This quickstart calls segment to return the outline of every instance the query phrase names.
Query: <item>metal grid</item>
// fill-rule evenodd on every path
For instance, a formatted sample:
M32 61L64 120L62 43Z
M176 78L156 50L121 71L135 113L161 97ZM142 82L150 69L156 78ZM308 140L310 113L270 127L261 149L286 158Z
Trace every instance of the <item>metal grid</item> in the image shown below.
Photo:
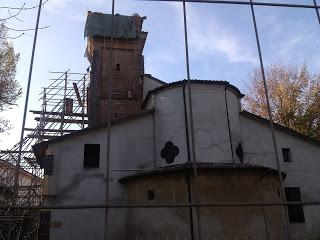
M151 204L109 204L108 200L109 196L109 179L110 171L108 167L106 174L107 178L106 191L106 204L102 205L89 205L67 206L22 206L16 203L13 205L8 205L0 208L17 209L74 209L105 208L107 217L105 232L105 239L108 239L108 209L113 208L159 208L190 207L194 209L196 213L198 208L202 206L220 207L223 206L240 206L244 207L249 206L283 206L284 225L286 226L284 239L288 239L288 218L286 208L287 205L293 205L297 204L306 205L320 205L319 201L308 202L304 201L298 202L287 202L285 199L277 146L277 139L275 134L269 100L269 95L266 82L264 67L262 50L260 46L259 32L255 15L255 6L293 8L315 9L316 17L320 25L319 5L317 5L316 0L313 0L313 5L299 4L274 3L246 1L226 1L204 0L153 0L153 1L176 2L182 2L183 7L185 51L186 59L186 71L189 100L189 107L188 112L190 117L191 141L189 149L189 153L192 152L192 160L195 179L195 188L193 192L195 193L190 202L185 204ZM268 111L269 115L270 129L272 136L279 180L282 188L281 195L282 201L277 203L273 202L260 202L236 203L232 204L224 203L221 204L211 203L202 204L197 201L197 170L193 131L193 116L192 112L190 80L189 63L188 38L186 14L186 2L203 3L217 4L246 5L250 7L251 11L256 42L259 55L259 59ZM110 160L110 135L110 116L109 114L107 125L107 167ZM201 239L199 231L199 217L198 213L194 219L194 235L191 239ZM115 0L112 0L112 6L111 31L113 35ZM112 65L113 39L111 36L111 43L109 63L110 67ZM39 16L41 8L41 0L40 1L38 19L36 29L37 32L38 26ZM108 105L111 106L110 90L108 93ZM111 74L108 79L108 84L111 84L112 78ZM21 147L17 153L22 154L22 150ZM31 78L31 74L29 75L29 82ZM32 70L32 60L30 65Z

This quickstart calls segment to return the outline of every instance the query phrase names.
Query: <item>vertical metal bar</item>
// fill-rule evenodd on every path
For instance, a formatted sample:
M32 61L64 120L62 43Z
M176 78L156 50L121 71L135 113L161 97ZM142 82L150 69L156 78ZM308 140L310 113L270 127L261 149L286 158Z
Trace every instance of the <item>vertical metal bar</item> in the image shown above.
M112 109L111 98L111 90L113 75L113 44L114 36L113 38L114 30L114 18L115 4L115 0L112 0L112 6L111 27L110 45L109 66L109 77L107 81L107 93L108 97L107 102L107 138L106 159L106 203L109 204L109 199L110 169L109 170L110 164L110 152L111 126L111 113ZM109 220L109 210L107 207L105 210L105 239L108 240L109 238L108 234ZM104 40L104 46L105 44L105 38Z
M35 31L35 35L34 35L32 51L29 71L27 88L26 93L24 109L23 118L21 129L18 158L16 163L14 180L13 193L13 198L12 205L16 205L16 198L18 197L19 177L20 171L20 167L22 152L24 132L27 112L29 98L29 94L31 82L33 66L35 51L37 39L40 16L42 4L42 0L39 0L39 3L37 17ZM8 239L11 240L11 236L12 220L12 216L11 214L8 232Z
M45 120L46 114L45 116L46 110L46 88L44 88L43 92L43 96L42 111L40 117L40 128L38 130L38 142L42 141L44 134Z
M183 95L184 112L185 126L185 130L186 138L187 150L188 160L189 164L191 162L190 151L190 141L189 137L188 120L187 110L186 101L186 96L185 85L186 85L184 82L182 91ZM189 207L190 221L190 229L191 239L194 240L195 238L194 233L193 212L193 208L191 207ZM187 171L186 176L187 187L188 193L188 202L191 203L192 203L191 190L191 183L190 178L189 171Z
M61 130L60 135L62 136L63 134L64 120L66 109L66 97L67 93L66 95L67 89L67 76L68 72L66 70L65 74L64 85L64 97L62 109L61 115L61 119L60 130Z
M192 192L191 190L191 201L197 203L198 203L198 175L196 162L196 158L194 134L193 114L192 103L191 83L190 76L189 58L188 43L187 25L186 14L186 10L185 1L183 1L183 6L184 28L185 47L186 61L187 78L188 98L189 111L190 123L191 138L192 160L193 171L194 181L194 187ZM196 217L195 215L194 221L195 221L193 225L195 229L194 230L195 239L200 240L201 238L201 231L199 217L200 219L199 212L199 207L197 206L194 208Z
M83 83L82 96L83 94L82 99L82 129L84 129L84 122L85 118L84 120L85 110L85 92L86 78L86 74L83 78Z
M262 56L262 54L259 37L254 9L253 3L252 0L250 0L251 6L251 10L254 27L255 34L257 47L258 49L259 59L262 77L264 89L269 118L270 127L272 136L272 140L275 153L275 157L277 166L279 182L280 182L281 190L280 192L282 201L284 202L286 201L283 182L279 156L278 149L277 139L276 139L274 126L269 97L268 88L266 80L265 72L264 67ZM289 240L288 219L287 212L287 208L285 205L283 208L284 231L285 239Z
M316 12L319 24L320 24L320 16L319 9L317 5L317 0L313 0Z

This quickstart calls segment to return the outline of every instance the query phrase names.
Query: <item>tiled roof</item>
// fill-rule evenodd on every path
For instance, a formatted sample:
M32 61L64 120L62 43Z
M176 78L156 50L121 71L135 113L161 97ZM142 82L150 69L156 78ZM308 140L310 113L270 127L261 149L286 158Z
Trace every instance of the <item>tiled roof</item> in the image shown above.
M246 163L225 163L203 162L197 162L195 166L196 166L197 169L211 169L215 170L220 169L231 169L244 170L248 169L257 170L261 170L273 173L279 172L275 169L258 165ZM119 180L121 182L125 182L132 179L140 177L157 175L166 173L177 172L193 168L193 163L189 162L186 163L171 165L164 167L162 167L156 168L152 170L140 171L137 173L132 174L124 177ZM285 179L286 174L282 172L283 179L284 177Z

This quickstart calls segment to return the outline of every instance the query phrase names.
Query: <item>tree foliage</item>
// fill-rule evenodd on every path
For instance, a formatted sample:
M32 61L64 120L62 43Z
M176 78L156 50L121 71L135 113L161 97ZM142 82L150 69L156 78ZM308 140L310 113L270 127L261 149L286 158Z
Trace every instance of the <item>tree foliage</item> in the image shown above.
M308 69L306 65L299 66L285 65L281 63L276 63L266 68L265 72L266 76L273 118L275 122L292 129L298 132L317 139L320 140L320 74L312 74ZM255 69L249 76L249 84L248 93L244 99L245 106L246 110L266 118L268 114L261 72L259 69Z
M0 24L0 112L5 110L9 108L16 103L17 100L20 96L22 92L20 87L18 83L15 79L16 73L16 65L19 58L19 54L15 54L13 46L7 40L7 30L2 22ZM9 127L9 120L5 119L0 119L0 132L6 131Z

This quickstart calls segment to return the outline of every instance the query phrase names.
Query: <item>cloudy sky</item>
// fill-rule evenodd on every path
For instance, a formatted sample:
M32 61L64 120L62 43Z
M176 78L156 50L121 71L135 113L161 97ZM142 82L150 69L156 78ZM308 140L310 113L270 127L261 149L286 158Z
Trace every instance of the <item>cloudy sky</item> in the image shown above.
M189 41L191 78L198 79L225 80L240 88L242 92L246 93L246 79L249 72L258 65L258 59L251 14L249 6L187 3L187 14ZM29 109L41 109L41 103L38 99L41 88L48 85L50 76L49 71L64 71L70 68L72 72L85 72L89 64L84 55L86 43L83 33L87 11L93 11L111 13L111 0L49 0L44 6L41 16L40 27L48 26L50 27L39 31L32 81ZM174 3L128 0L116 0L116 12L125 15L131 15L135 13L147 17L143 29L148 32L148 37L144 51L146 72L168 83L186 78L183 26L182 3ZM287 64L299 64L306 63L311 71L320 71L320 28L314 9L301 9L266 7L255 7L263 54L266 65L280 61ZM33 36L33 31L28 31L22 37L12 40L15 50L20 53L20 59L17 70L17 79L25 91L27 81ZM13 129L8 133L0 134L0 149L10 148L12 144L18 142L21 126L24 96L20 99L18 106L0 114L0 117L6 117L12 121ZM18 17L7 22L8 27L18 29L33 28L35 24L37 9L22 12ZM0 6L21 7L24 2L29 6L37 5L38 0L1 0ZM275 2L305 4L313 4L313 0L264 0L264 2ZM34 126L33 115L28 113L26 128ZM0 8L0 19L9 16L7 9ZM9 31L9 37L15 38L21 32ZM16 13L12 9L11 14Z

